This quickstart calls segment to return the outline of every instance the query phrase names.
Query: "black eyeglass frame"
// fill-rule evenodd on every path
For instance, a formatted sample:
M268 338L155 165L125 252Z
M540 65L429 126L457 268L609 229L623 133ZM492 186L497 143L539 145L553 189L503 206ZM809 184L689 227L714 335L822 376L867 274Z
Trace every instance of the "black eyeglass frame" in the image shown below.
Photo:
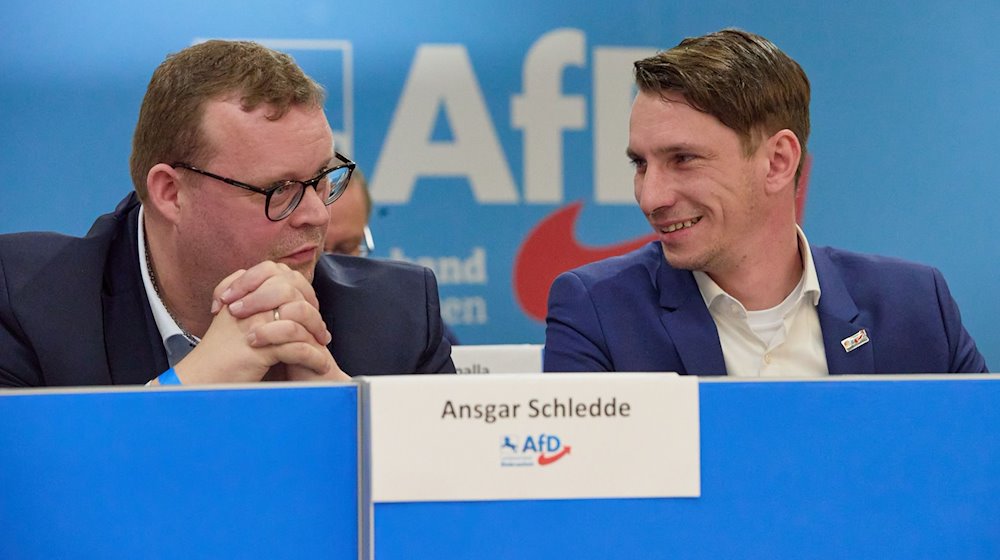
M216 174L199 168L184 162L175 162L170 165L174 168L182 168L217 180L236 187L260 194L265 195L265 215L269 220L277 222L289 216L299 205L308 186L316 190L320 182L330 174L346 167L348 171L338 190L331 186L331 193L323 203L328 206L340 198L350 182L356 163L337 152L334 152L335 157L343 163L323 170L316 177L303 181L291 179L283 180L269 188L262 188ZM297 183L301 188L285 209L276 217L272 218L269 210L272 197L274 192Z

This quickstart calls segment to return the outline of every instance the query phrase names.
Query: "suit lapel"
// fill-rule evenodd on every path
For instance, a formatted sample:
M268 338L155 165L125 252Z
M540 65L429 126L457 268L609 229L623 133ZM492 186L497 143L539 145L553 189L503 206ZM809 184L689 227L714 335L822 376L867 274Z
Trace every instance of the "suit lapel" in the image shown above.
M660 253L657 279L661 310L661 321L668 336L671 339L685 369L682 373L702 375L726 375L726 368L717 328L706 306L692 274L688 271L677 270L667 265Z
M137 228L138 206L119 207L121 218L119 233L112 241L109 249L102 295L105 346L112 383L117 384L143 384L168 368L165 351L148 302L143 285L138 260Z
M865 324L854 301L849 292L839 269L830 258L825 248L813 248L812 253L821 289L821 295L817 310L821 327L829 374L870 374L875 373L874 346L877 342L869 326ZM870 341L854 348L848 353L841 341L855 336L865 328Z

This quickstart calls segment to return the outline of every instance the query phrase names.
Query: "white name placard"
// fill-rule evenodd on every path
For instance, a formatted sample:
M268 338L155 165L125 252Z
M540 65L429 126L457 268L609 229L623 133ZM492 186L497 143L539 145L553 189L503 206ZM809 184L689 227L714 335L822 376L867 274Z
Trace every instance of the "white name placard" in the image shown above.
M460 345L452 347L452 358L458 374L516 373L542 373L542 358L543 344L502 344L500 345Z
M442 501L634 497L696 497L700 495L700 465L698 387L696 378L658 373L617 373L613 374L566 374L483 376L385 376L362 378L367 427L368 472L373 502Z

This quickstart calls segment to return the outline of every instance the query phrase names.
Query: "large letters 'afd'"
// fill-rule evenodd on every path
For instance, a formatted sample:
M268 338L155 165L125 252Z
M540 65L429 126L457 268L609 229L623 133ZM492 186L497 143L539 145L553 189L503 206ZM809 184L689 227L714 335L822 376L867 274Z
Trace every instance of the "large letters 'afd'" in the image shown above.
M466 47L459 44L428 44L418 47L372 177L372 196L379 203L409 203L419 177L465 177L478 204L516 204L522 202ZM522 69L522 92L510 97L510 126L523 132L523 203L563 203L563 132L587 127L586 101L582 95L564 95L561 78L566 67L586 67L585 33L576 29L556 29L540 37L527 52ZM599 203L633 204L631 188L632 172L623 153L628 137L628 115L633 97L632 62L656 52L652 48L597 47L593 49L593 76L594 200ZM451 128L451 137L446 141L432 139L436 119L443 112Z

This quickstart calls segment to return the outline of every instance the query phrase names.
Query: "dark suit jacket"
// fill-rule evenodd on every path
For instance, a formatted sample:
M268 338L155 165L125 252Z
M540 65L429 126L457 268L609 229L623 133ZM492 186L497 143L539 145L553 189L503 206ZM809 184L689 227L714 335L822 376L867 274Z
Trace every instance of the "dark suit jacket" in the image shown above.
M717 329L691 272L673 268L666 262L657 241L631 253L584 266L559 276L550 289L544 360L544 371L671 371L683 374L716 375L727 374ZM813 247L812 253L822 293L817 309L830 374L987 372L985 361L962 324L959 311L938 269L887 258L853 253L824 247ZM840 341L865 328L871 341L847 353Z
M143 288L138 260L137 235L138 200L132 193L111 213L100 217L83 239L45 232L0 235L0 386L30 386L143 384L168 368L165 352ZM318 264L313 283L324 319L333 338L328 347L342 369L352 375L454 372L449 343L443 340L436 280L428 269L408 264L357 258L325 256Z

